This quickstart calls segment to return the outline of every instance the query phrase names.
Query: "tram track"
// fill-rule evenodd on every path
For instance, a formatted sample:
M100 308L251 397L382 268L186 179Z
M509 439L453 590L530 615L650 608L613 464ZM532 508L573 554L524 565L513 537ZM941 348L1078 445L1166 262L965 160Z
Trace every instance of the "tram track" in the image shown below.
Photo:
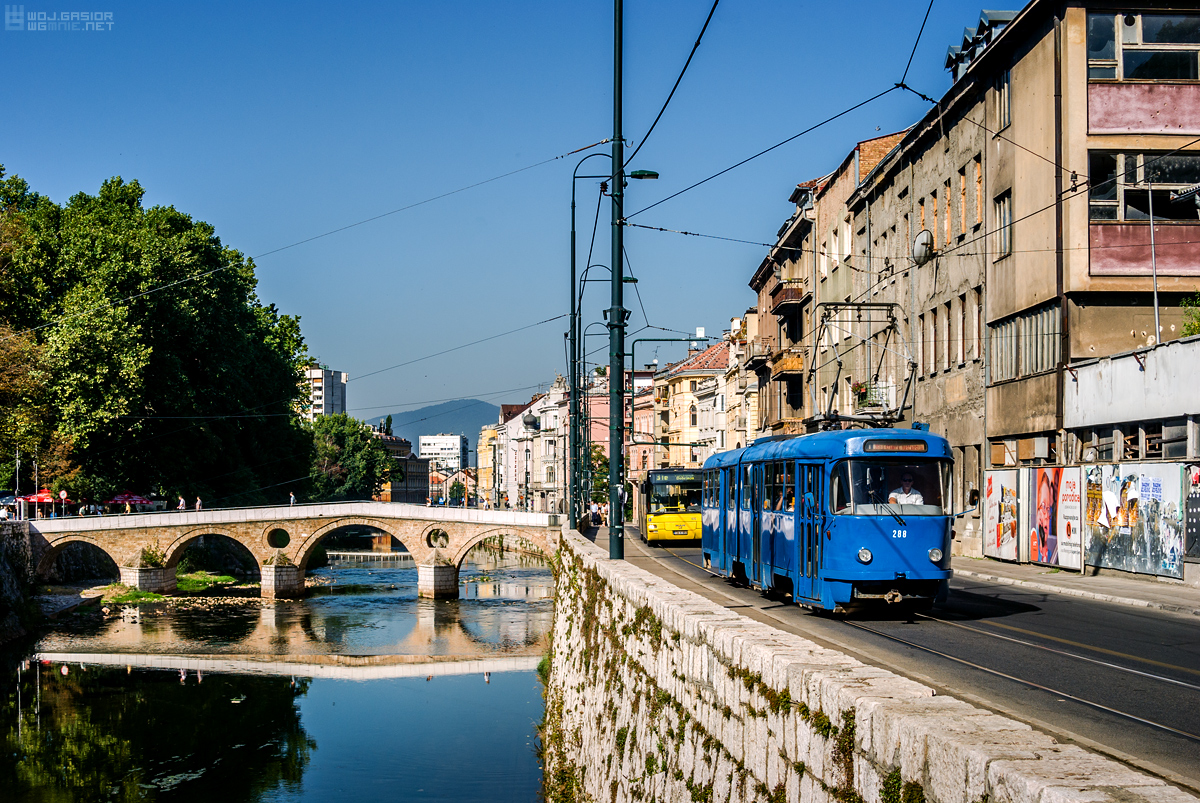
M993 620L998 617L1022 615L1026 612L979 613L970 608L984 598L997 604L1020 594L1009 587L972 583L951 593L960 608L938 615L914 614L894 627L924 626L915 633L888 632L889 621L867 621L812 615L800 606L777 606L708 569L684 549L638 545L640 556L662 567L728 607L745 608L746 614L876 665L883 666L953 696L1029 724L1064 741L1070 741L1157 776L1194 793L1200 793L1200 735L1191 724L1200 720L1190 712L1200 711L1200 669L1191 668L1189 651L1197 641L1190 629L1181 640L1163 636L1163 644L1187 656L1181 661L1157 660L1149 650L1137 654L1081 642ZM1102 605L1041 594L1033 616L1042 616L1042 608L1056 617L1063 606L1080 606L1087 614L1111 613ZM955 615L984 620L986 628L952 620ZM1049 679L1032 677L1039 672L1068 680L1067 689ZM1176 629L1183 624L1168 617L1156 620ZM1145 641L1113 635L1114 643ZM1033 620L1033 627L1047 628L1051 620ZM1064 661L1080 669L1061 669ZM992 626L1013 632L993 633ZM1083 688L1069 689L1070 681Z

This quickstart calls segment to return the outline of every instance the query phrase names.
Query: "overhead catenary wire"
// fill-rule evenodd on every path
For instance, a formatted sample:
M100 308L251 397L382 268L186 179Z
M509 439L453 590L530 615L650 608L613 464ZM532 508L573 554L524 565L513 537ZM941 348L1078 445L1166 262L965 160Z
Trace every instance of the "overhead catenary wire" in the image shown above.
M651 125L633 152L625 161L624 166L629 165L651 135L677 90L695 54L699 47L719 2L719 0L714 1L698 36L671 90Z
M805 129L728 167L626 216L625 220L632 218L675 198L779 148L893 92L900 87L892 86Z

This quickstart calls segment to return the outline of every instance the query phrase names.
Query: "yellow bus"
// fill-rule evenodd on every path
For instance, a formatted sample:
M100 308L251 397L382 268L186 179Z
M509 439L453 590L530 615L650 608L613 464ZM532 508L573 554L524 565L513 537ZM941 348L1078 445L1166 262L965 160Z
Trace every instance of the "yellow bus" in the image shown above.
M641 502L639 509L639 527L643 540L650 544L668 541L701 541L701 497L702 491L701 472L676 468L650 470L640 488Z

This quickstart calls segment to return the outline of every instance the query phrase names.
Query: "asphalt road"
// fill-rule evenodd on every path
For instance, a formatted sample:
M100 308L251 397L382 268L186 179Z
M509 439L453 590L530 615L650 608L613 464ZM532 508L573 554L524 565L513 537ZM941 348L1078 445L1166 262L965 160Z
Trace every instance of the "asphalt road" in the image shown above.
M695 547L647 548L631 527L625 557L640 567L748 616L923 682L946 694L1021 720L1064 741L1075 742L1200 793L1200 624L1195 617L1099 602L965 578L953 579L949 600L926 615L909 616L896 611L833 616L816 613L736 585L703 571L700 550Z

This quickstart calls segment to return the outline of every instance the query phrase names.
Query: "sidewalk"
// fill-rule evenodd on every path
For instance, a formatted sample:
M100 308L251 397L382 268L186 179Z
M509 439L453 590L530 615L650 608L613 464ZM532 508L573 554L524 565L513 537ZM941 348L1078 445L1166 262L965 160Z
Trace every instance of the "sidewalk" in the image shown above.
M983 558L957 556L951 559L955 577L964 577L1043 591L1059 593L1112 603L1156 609L1200 616L1200 588L1150 579L1141 580L1109 575L1088 576L1069 570L1056 571L1049 567L1027 564L1014 564Z

